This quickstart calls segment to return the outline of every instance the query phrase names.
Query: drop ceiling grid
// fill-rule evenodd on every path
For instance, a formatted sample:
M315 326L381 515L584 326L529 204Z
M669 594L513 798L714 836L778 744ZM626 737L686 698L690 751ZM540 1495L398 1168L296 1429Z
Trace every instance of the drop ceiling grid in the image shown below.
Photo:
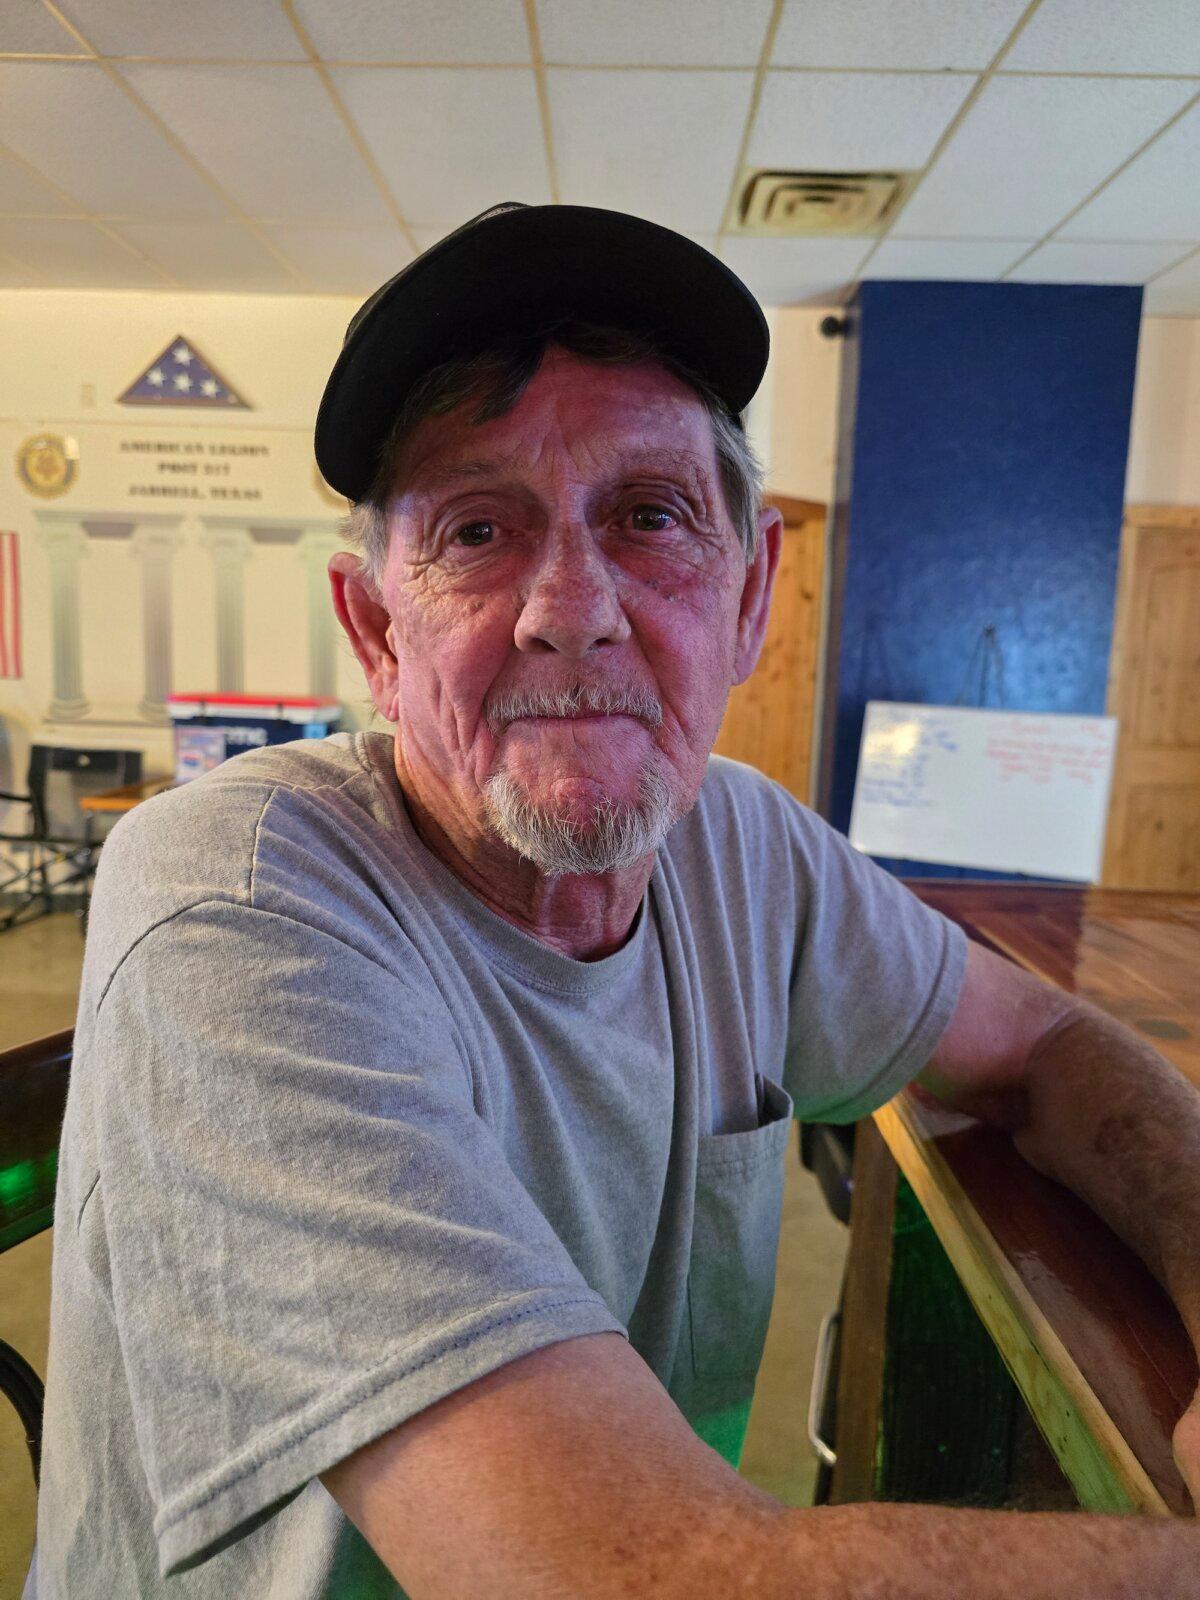
M125 75L152 112L140 136L146 161L161 168L135 205L119 198L120 177L78 171L52 147L18 169L0 163L0 213L89 221L174 276L167 241L188 239L186 220L224 219L212 268L223 275L239 257L266 281L265 255L318 293L371 288L352 279L377 261L408 256L392 225L411 223L410 238L420 244L501 196L550 199L554 165L562 165L561 199L628 206L700 236L719 226L737 153L732 104L703 102L696 89L740 77L763 90L741 129L752 162L808 116L813 138L853 134L863 164L922 166L950 122L944 150L885 243L915 246L985 246L1001 233L1017 257L990 275L1068 256L1045 248L1084 235L1091 244L1172 245L1171 252L1117 251L1128 261L1158 262L1157 278L1177 272L1200 237L1189 214L1181 239L1151 235L1165 208L1145 199L1144 172L1166 196L1178 158L1149 141L1196 88L1177 69L1200 66L1177 48L1186 0L1139 0L1149 8L1137 58L1089 35L1089 72L1061 50L1080 0L1049 0L1022 11L1022 0L842 0L836 8L767 0L651 0L632 13L625 0L504 0L483 7L410 0L401 8L371 0L299 0L261 11L240 0L207 0L201 17L160 5L150 20L140 0L62 0L63 24L47 0L18 36L8 29L0 76L15 68ZM930 217L936 173L978 135L982 92L954 127L958 106L982 69L990 92L1010 83L1035 98L1106 92L1131 114L1116 158L1070 174L1070 203L1043 207L1032 227L1012 198L1002 226L943 201L947 215ZM221 108L240 136L214 156L193 86L235 81L260 86L258 118ZM867 160L870 112L891 96L903 113L875 119L909 140L908 159ZM817 268L808 244L836 244L824 263L861 251L856 271L884 246L870 240L778 241ZM364 143L358 150L321 98L302 30ZM422 97L440 138L430 151L396 103ZM1068 165L1085 137L1074 128L1052 145ZM848 137L840 161L779 153L791 165L850 165ZM191 181L163 182L162 158L187 169ZM247 127L266 153L246 172ZM272 136L298 153L270 166ZM772 18L776 25L769 60L755 54ZM631 113L596 129L604 103ZM1007 55L994 55L1021 17L1025 23ZM238 36L237 58L204 56ZM260 108L267 95L284 108L277 122ZM515 156L506 173L495 173L499 148ZM69 195L70 210L54 211L54 188ZM536 75L542 60L547 94L539 108ZM153 256L154 227L164 227L162 257ZM472 116L488 124L488 138L469 125ZM396 198L380 201L381 176ZM75 59L31 61L39 53ZM759 262L780 253L751 250Z
M964 237L982 234L1043 237L1057 227L1067 213L1109 178L1187 102L1192 88L1185 83L1157 80L1100 81L1083 78L1004 78L991 79L902 213L894 232L929 237L951 232Z
M119 91L157 135L209 190L225 203L229 213L270 251L274 249L270 241L228 195L220 190L216 181L196 160L194 156L121 75L112 64L98 55L94 46L76 25L67 18L52 0L41 0L45 9L59 21L79 47L89 52L89 63L79 70L90 72L93 80L98 72L106 83ZM171 286L179 287L178 280L166 268L147 257L139 248L118 234L103 220L93 214L92 221L101 235L133 253ZM279 263L301 289L308 287L294 267L281 256L277 256Z
M684 232L716 232L720 227L727 197L728 175L733 172L750 102L754 78L749 71L712 70L688 75L637 73L601 69L575 73L548 72L554 137L563 202L604 206L645 215Z
M1199 96L1121 172L1111 177L1102 190L1058 229L1063 238L1074 239L1200 240L1200 112Z
M284 76L252 64L232 67L125 64L119 72L249 217L271 216L300 223L324 218L347 224L388 222L389 212L313 68Z
M503 198L548 203L551 199L547 155L532 64L522 74L474 67L428 69L332 68L330 75L408 222L415 228L450 227Z

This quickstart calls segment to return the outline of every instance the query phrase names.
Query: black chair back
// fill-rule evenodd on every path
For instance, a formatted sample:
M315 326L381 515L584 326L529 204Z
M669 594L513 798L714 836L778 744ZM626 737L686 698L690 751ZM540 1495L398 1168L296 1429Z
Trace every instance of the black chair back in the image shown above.
M86 818L78 803L80 797L140 781L142 774L142 751L56 746L34 743L31 748L28 775L28 791L35 818L40 819L42 837L83 841L86 837Z
M52 1225L59 1142L66 1102L73 1043L73 1030L67 1029L0 1053L0 1252L13 1247ZM13 1404L23 1425L36 1484L39 1478L44 1388L35 1371L15 1349L0 1338L0 1392Z

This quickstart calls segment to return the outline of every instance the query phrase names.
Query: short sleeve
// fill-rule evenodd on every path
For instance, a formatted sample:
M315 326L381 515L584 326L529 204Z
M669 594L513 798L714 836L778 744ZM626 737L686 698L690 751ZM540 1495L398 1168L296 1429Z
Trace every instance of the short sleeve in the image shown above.
M847 1124L872 1113L915 1078L931 1056L956 1007L964 976L967 942L961 930L809 812L793 835L800 858L798 939L791 983L785 1083L801 1120Z
M308 924L240 903L210 901L182 912L149 931L122 962L104 995L86 1060L101 1176L79 1226L103 1230L113 1307L164 1576L188 1569L255 1528L320 1472L454 1390L520 1356L567 1337L621 1329L517 1180L473 1103L471 1085L439 995Z

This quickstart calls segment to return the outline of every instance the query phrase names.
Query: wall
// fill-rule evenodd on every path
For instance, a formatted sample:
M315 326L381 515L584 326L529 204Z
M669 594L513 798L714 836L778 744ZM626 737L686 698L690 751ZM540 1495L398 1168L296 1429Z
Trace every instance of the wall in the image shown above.
M846 359L852 381L844 381L835 563L842 573L834 718L826 730L827 814L843 830L848 825L865 702L871 699L999 705L1021 710L1100 713L1104 707L1141 298L1137 287L872 282L860 289ZM984 698L982 634L994 626L1003 664L1003 683L993 673Z
M318 397L356 301L340 298L0 291L0 527L21 535L25 676L0 682L0 788L21 778L30 731L42 725L51 692L50 590L47 554L35 538L35 510L119 510L97 502L87 454L81 455L79 481L59 501L39 501L18 483L13 455L23 440L42 428L86 439L99 430L149 429L159 423L157 412L120 406L116 397L171 338L184 333L255 407L219 419L222 432L269 433L281 456L270 502L257 508L286 527L312 517L331 523L340 509L316 488L309 442ZM773 360L749 422L776 492L829 503L832 499L841 342L820 335L821 308L771 309ZM1150 319L1143 323L1135 393L1126 499L1200 504L1200 319ZM97 716L140 722L142 593L128 542L96 538L81 569L83 654L89 699ZM246 685L281 692L305 688L305 580L290 546L257 542L244 572L247 622ZM214 565L193 524L173 558L171 578L175 680L179 686L211 684L215 675ZM337 645L338 690L357 719L367 716L361 680L348 648ZM206 412L172 411L171 430L213 428ZM165 751L163 736L146 724L137 736L148 750Z
M223 512L234 523L239 506L171 500L133 501L117 445L131 436L158 441L267 440L272 464L253 512L257 528L236 580L244 594L243 688L269 693L302 692L308 687L306 630L309 580L295 537L304 527L332 526L343 507L320 490L311 456L311 429L322 387L356 302L339 298L0 291L0 461L0 529L16 530L20 543L23 677L0 680L0 787L21 788L31 735L67 742L134 746L158 769L170 764L170 741L161 721L145 711L147 587L138 540L157 516L167 544L171 688L217 688L221 653L217 615L218 560L202 518ZM750 421L774 491L828 502L834 459L838 343L819 336L820 309L772 311L773 361ZM201 409L129 407L117 398L169 342L185 336L253 407L214 415ZM46 537L61 515L74 519L78 534L79 665L87 711L80 720L54 713L55 648L51 624L53 576ZM63 495L39 499L19 479L14 459L23 442L43 430L79 444L78 478ZM337 637L337 689L356 721L368 715L359 669Z
M1133 416L1125 496L1126 502L1200 507L1200 318L1147 318L1142 325L1134 395Z
M210 546L214 527L231 546L243 599L242 686L249 692L306 693L310 686L309 592L346 505L319 483L311 450L312 423L324 382L357 301L340 298L9 291L0 293L0 528L18 532L21 565L24 677L0 681L0 787L22 787L29 738L35 731L61 742L139 747L154 767L169 765L170 738L161 716L145 709L149 617L143 610L156 594L144 566L157 555L165 564L172 688L216 688L219 650L216 598L221 552ZM157 463L120 454L130 440L205 451L252 443L266 458L225 468L256 486L253 501L131 499ZM253 408L222 411L121 405L117 398L169 343L182 334ZM77 542L80 672L88 707L82 722L47 715L55 689L50 535ZM42 430L75 441L79 450L77 477L64 494L44 500L20 481L15 459L22 442ZM334 652L330 670L356 721L365 718L365 691L356 663L339 638L320 647ZM222 471L220 456L205 470Z
M841 309L777 308L767 311L772 333L772 358L761 397L751 414L751 433L768 466L768 483L779 493L830 503L836 462L840 341L825 338L818 330L822 318ZM1136 371L1125 496L1126 503L1159 503L1200 506L1200 318L1150 318L1142 320Z
M757 442L766 459L768 485L777 493L827 504L831 501L836 457L840 341L821 336L818 324L831 313L827 309L785 308L769 312L773 353L763 387L768 397L767 424Z

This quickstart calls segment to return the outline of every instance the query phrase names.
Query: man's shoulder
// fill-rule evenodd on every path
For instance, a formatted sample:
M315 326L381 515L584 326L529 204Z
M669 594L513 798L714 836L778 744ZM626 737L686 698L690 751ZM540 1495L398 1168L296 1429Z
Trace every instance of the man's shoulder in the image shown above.
M139 805L114 828L100 853L88 948L102 967L116 966L125 950L148 930L196 906L219 900L250 905L256 902L256 876L265 847L282 837L300 854L357 816L368 826L379 803L375 769L364 741L385 735L340 735L323 740L307 740L238 754L211 772Z
M373 776L362 752L361 735L338 734L323 740L305 740L243 752L208 773L160 794L134 809L113 829L102 851L101 870L110 877L116 871L128 872L138 864L153 862L159 879L171 879L180 861L201 857L209 867L215 888L237 884L265 805L277 795L285 801L327 796L354 786L371 785Z
M799 842L818 839L828 832L830 826L781 785L756 768L730 758L711 755L693 816L698 826L708 832L733 835L749 844L778 845L785 835Z

